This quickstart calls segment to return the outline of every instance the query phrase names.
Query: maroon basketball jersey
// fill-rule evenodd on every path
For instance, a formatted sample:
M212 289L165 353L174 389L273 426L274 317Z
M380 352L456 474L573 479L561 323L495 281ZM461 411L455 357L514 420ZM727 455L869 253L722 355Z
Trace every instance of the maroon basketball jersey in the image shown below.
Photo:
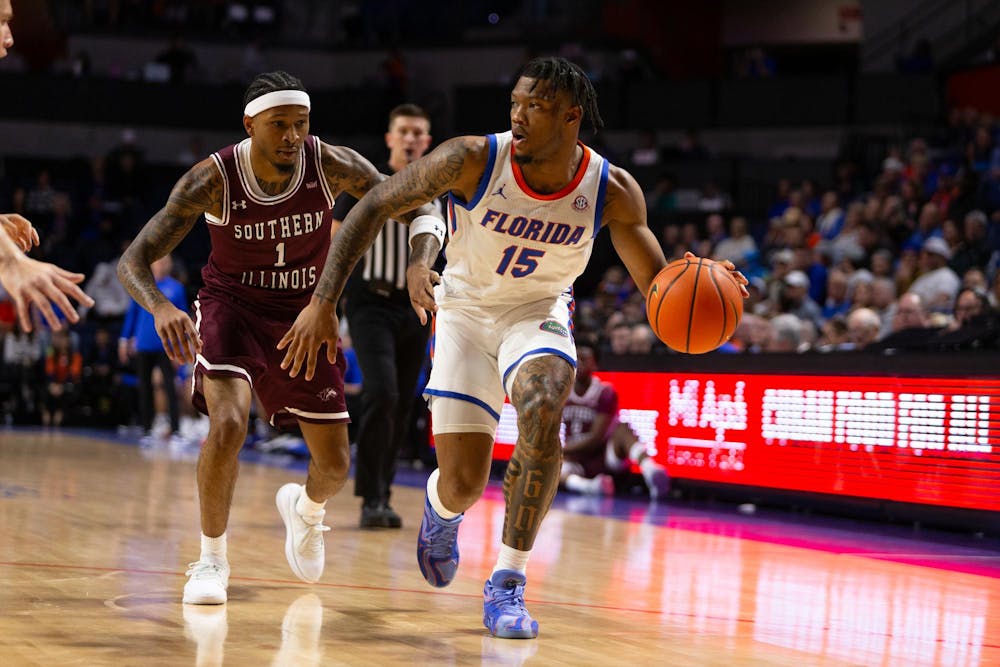
M207 290L234 296L246 303L277 313L294 317L308 302L320 275L330 246L330 229L334 199L322 172L319 138L307 136L290 183L284 192L271 196L262 191L253 174L250 159L250 138L221 150L211 156L224 178L223 210L221 218L206 214L211 240L211 253L201 273Z
M590 431L596 415L601 414L610 415L609 430L615 425L615 418L618 412L618 398L617 393L613 386L592 376L590 385L582 395L576 393L575 385L567 400L562 415L562 420L565 426L565 434L568 439Z

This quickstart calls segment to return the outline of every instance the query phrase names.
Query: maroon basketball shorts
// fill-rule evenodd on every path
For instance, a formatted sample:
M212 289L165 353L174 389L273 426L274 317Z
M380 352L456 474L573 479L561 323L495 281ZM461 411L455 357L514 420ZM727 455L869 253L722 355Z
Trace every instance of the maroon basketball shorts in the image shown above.
M196 325L204 345L195 365L192 401L195 407L204 414L209 414L203 392L204 377L236 377L245 379L263 404L271 424L279 428L294 426L296 422L327 423L350 422L344 392L344 376L347 361L338 342L337 361L333 366L327 361L325 349L321 349L314 378L306 382L304 370L295 379L279 366L286 353L275 348L278 342L293 324L293 320L268 316L242 302L202 293L195 303Z

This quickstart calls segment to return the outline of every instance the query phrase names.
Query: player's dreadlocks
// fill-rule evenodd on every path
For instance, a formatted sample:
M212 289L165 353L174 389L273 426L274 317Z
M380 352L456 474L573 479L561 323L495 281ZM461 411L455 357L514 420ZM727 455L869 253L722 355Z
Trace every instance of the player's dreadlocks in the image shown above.
M584 71L577 65L563 58L550 56L536 58L525 64L518 76L535 79L536 83L540 80L548 81L554 91L565 90L570 94L573 105L579 105L583 109L584 117L589 119L595 132L604 126L597 105L597 95L592 83Z
M295 90L307 92L301 80L283 71L275 71L260 74L249 84L244 96L244 106L253 100L268 93L284 90Z

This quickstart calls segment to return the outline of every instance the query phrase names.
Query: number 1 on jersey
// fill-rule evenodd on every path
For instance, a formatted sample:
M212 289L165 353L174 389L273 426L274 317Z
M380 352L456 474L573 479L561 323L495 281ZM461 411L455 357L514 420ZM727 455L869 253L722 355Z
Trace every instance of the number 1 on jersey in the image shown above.
M273 265L276 267L283 267L286 265L285 260L285 244L286 243L282 242L276 245L277 258L277 262Z
M506 248L503 252L501 260L496 270L497 275L504 275L515 256L517 253L517 258L514 262L514 267L510 270L510 275L516 278L527 276L536 270L538 266L538 258L543 257L546 251L542 250L529 248L522 248L516 245L513 245ZM517 250L521 250L518 255Z

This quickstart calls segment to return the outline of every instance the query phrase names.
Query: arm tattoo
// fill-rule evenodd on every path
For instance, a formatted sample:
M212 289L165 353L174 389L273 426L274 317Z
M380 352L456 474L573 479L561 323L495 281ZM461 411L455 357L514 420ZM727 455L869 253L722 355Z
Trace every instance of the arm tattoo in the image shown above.
M336 235L314 293L315 297L334 304L339 299L347 280L355 265L372 244L387 220L391 218L407 220L409 216L402 215L423 204L429 204L417 213L440 215L430 201L452 186L460 176L467 151L466 145L457 139L444 144L430 154L376 185L350 211Z
M441 249L441 246L433 234L426 233L417 235L413 240L409 261L409 265L421 265L427 267L431 267L436 260Z
M168 300L158 289L150 267L152 262L170 253L188 233L203 213L211 210L222 201L222 177L210 158L198 164L180 179L172 191L165 206L150 219L122 255L118 267L118 276L122 284L134 299L147 310Z
M562 454L559 433L562 409L573 381L573 369L559 357L547 356L528 361L519 369L511 397L518 413L518 442L505 474L503 487L507 508L503 531L503 543L519 550L531 550L543 518L550 506L558 487Z

